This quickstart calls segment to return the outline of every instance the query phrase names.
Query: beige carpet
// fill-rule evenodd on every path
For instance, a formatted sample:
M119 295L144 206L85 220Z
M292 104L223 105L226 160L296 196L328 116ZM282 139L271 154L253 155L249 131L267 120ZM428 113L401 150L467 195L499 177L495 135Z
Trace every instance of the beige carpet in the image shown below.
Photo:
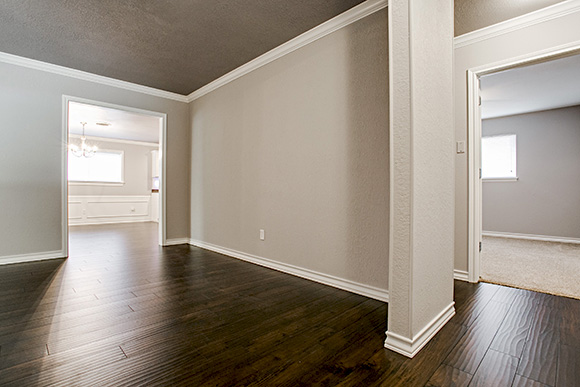
M480 270L482 280L510 286L580 299L580 244L574 244L491 237L483 237Z

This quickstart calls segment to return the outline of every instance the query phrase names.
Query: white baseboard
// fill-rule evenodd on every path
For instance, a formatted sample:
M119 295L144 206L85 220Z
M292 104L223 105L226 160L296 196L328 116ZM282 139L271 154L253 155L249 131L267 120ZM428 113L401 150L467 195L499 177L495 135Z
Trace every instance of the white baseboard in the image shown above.
M17 263L28 262L43 260L55 259L62 258L66 258L66 254L62 251L51 251L47 252L35 253L30 254L26 254L7 256L0 257L0 265L4 265Z
M292 265L245 253L223 247L200 241L191 239L189 243L195 246L222 254L276 270L327 285L381 301L388 302L388 291L383 289L363 284L337 277Z
M455 280L459 280L469 282L469 273L466 271L454 269L454 278Z
M455 314L454 301L443 310L428 324L416 335L411 339L405 337L389 331L386 332L387 337L384 346L388 349L394 351L410 358L414 357L430 340Z
M483 231L482 234L483 236L498 237L512 239L520 239L541 241L556 242L563 243L580 244L580 239L576 238L562 237L541 235L527 234L512 233L504 232L493 232Z
M169 246L185 244L189 244L190 242L189 238L175 238L173 239L167 239L163 245L164 246Z

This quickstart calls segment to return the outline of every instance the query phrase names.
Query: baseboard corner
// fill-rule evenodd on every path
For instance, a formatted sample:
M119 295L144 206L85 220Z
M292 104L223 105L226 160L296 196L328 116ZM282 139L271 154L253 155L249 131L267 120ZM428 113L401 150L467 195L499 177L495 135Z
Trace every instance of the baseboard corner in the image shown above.
M435 335L455 314L454 302L452 302L444 309L428 324L416 335L411 339L389 331L386 332L386 339L384 344L385 348L403 355L412 359Z
M164 242L163 246L170 246L186 244L190 244L190 239L188 238L175 238L171 239L166 239L165 244Z
M454 272L454 279L457 280L468 282L469 282L469 273L466 271L455 269Z

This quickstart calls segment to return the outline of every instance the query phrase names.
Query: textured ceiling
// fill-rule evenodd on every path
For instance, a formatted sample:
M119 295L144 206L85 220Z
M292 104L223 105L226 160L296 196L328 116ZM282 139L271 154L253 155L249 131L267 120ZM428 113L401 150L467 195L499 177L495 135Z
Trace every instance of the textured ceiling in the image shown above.
M90 136L146 142L159 143L160 130L161 124L161 118L155 116L145 115L112 108L103 107L75 102L69 102L69 133L78 135L82 134L82 126L81 122L86 122L85 131L85 136ZM111 125L105 127L96 123L106 123Z
M188 94L262 54L362 2L360 0L100 0L1 0L0 5L0 51L181 94Z
M483 119L538 111L570 106L580 105L580 55L575 55L554 60L511 69L481 77L481 86L482 106L481 113Z

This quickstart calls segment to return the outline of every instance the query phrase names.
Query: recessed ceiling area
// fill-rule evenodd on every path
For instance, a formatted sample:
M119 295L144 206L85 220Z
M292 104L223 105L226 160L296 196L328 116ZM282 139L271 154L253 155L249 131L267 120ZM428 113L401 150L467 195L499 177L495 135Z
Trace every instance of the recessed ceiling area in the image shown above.
M53 64L186 95L289 40L359 4L362 0L222 0L203 1L181 0L147 0L143 1L91 0L5 0L0 3L0 51Z
M115 109L80 103L71 101L69 104L69 133L81 136L83 128L81 122L86 122L85 129L85 135L88 136L108 138L144 142L159 143L161 118L154 116L146 115ZM106 123L111 125L106 126L102 125L98 125L98 123Z
M484 119L539 111L571 106L580 105L580 54L511 69L481 77L482 117Z

